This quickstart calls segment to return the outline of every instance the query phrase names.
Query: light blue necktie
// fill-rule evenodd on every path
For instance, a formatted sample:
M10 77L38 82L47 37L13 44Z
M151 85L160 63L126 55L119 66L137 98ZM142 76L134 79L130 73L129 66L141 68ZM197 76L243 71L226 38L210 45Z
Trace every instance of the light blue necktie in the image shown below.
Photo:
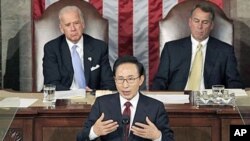
M86 86L86 82L84 72L84 68L81 66L83 66L79 55L76 49L78 47L77 45L73 45L72 47L72 51L71 55L72 57L72 61L74 72L74 78L76 83L78 84L79 88L84 88L85 90Z

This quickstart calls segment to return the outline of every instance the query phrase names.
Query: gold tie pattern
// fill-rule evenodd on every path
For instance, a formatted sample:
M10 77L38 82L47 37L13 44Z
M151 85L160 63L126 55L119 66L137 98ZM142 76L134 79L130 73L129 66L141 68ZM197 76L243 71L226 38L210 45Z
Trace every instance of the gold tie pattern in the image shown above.
M191 70L188 81L188 85L187 89L189 90L196 91L200 89L200 85L202 76L202 65L203 61L202 52L201 47L202 49L202 44L199 43L197 47L196 55L195 56Z

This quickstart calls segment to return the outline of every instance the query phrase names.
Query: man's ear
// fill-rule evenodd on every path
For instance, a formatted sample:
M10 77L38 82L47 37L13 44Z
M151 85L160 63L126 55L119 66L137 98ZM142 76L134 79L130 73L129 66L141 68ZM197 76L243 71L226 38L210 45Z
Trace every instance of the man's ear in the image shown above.
M62 34L63 33L64 35L64 31L61 24L59 24L59 28Z
M143 75L141 76L140 76L139 80L140 78L140 87L142 85L145 79L144 75Z
M191 17L189 17L189 21L188 22L189 28L191 28L192 21Z
M210 24L212 24L210 29L212 30L214 27L214 21L212 21L212 23Z

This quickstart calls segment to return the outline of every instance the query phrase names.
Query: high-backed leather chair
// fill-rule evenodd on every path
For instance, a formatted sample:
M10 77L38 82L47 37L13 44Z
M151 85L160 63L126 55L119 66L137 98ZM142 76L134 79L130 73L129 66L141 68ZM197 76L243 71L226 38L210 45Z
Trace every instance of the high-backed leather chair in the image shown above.
M87 2L83 0L58 0L60 1L54 3L47 8L41 18L35 21L34 24L34 33L35 65L33 74L35 74L35 78L33 84L34 84L33 88L37 91L38 91L42 90L44 77L43 79L43 75L42 60L44 54L43 50L45 43L61 35L62 33L60 32L59 25L58 13L62 7L69 5L74 5L80 8L83 13L84 18L85 22L85 29L84 33L91 35L91 36L104 41L107 43L108 41L108 21L101 16L98 12L92 5Z
M213 3L208 1L194 0L189 0L182 2L173 7L164 19L163 19L159 22L160 34L160 52L161 52L163 48L165 43L169 41L175 40L189 36L191 33L188 24L189 16L190 18L192 8L198 3L201 2L206 2L214 7L215 11L215 15L214 28L211 33L211 37L212 36L231 45L233 44L233 24L231 20L227 18L223 11L222 11L220 7Z

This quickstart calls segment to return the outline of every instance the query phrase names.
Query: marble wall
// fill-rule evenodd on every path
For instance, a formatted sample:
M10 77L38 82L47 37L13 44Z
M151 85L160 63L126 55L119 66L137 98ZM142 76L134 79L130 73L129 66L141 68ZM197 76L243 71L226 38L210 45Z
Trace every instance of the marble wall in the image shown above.
M32 44L31 39L32 35L31 28L31 0L1 0L1 78L1 87L11 85L16 89L20 89L25 91L31 90L32 86L31 84L32 80L31 61L31 54Z
M246 87L250 87L250 13L249 15L250 7L250 1L248 0L230 0L230 17L233 21L234 25L234 44L236 55L238 61L238 65L242 79L246 86Z

